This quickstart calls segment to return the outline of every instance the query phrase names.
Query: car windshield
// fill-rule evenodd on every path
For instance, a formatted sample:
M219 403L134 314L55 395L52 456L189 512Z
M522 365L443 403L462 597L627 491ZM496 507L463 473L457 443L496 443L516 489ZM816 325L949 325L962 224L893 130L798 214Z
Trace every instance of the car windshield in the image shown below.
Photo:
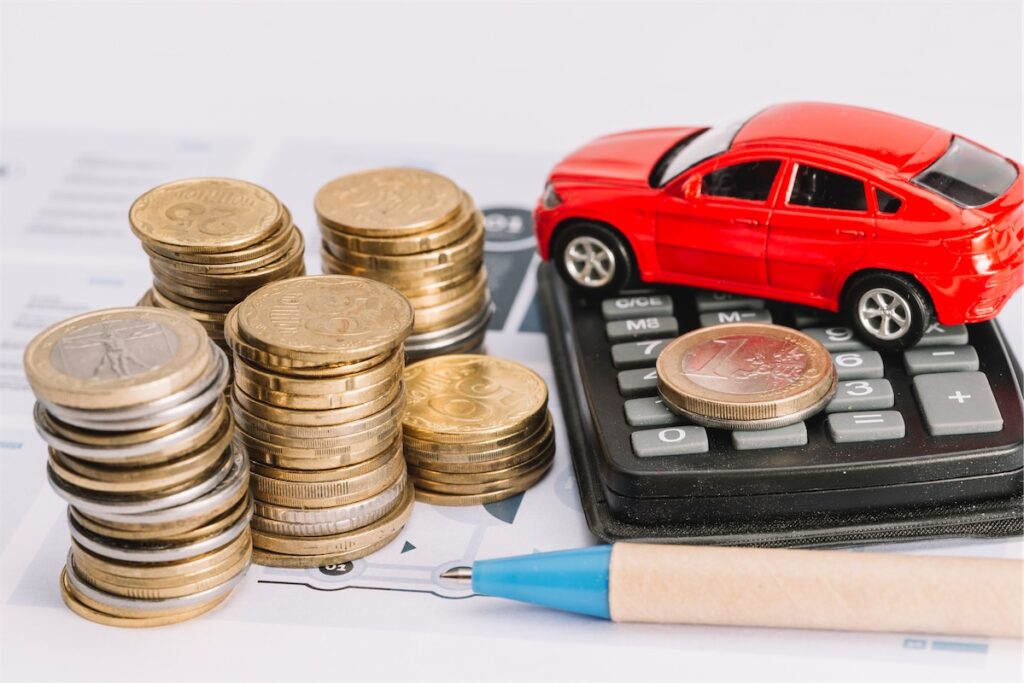
M746 120L742 120L729 125L706 129L681 141L664 156L655 167L651 180L654 187L663 187L673 179L690 168L705 160L718 155L728 150L735 136Z
M915 183L943 196L962 207L969 208L979 207L991 202L1007 191L1017 177L1017 169L1010 161L961 138L953 137L947 151L934 163L913 179Z

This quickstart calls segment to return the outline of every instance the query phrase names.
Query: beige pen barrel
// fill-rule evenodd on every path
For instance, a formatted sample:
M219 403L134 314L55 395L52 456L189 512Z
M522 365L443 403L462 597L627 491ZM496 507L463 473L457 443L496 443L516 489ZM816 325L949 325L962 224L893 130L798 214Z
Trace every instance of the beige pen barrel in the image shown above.
M611 619L626 622L680 623L867 631L906 632L1022 638L1022 562L1017 560L951 557L911 556L883 553L655 545L619 543L611 550L609 600Z

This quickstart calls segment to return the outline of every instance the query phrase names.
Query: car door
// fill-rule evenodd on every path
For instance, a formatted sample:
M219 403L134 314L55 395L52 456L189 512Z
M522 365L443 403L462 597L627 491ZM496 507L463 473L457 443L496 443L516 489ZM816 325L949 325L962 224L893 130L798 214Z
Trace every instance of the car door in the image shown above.
M839 298L838 288L849 273L856 269L874 236L874 221L867 199L867 183L853 173L816 160L793 159L784 171L785 191L780 192L770 218L767 245L767 276L770 287L791 292L800 292L807 302L827 306Z
M762 285L766 282L765 257L771 200L782 163L779 158L749 157L724 159L706 163L667 187L657 211L656 238L659 262L663 271L680 275L680 281L702 284L715 284L711 281Z

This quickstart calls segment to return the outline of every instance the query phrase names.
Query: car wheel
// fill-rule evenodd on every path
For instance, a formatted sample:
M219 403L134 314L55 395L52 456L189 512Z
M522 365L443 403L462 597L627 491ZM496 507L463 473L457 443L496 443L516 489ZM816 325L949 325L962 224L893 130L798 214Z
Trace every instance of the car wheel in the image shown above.
M563 280L574 290L583 293L602 295L617 292L632 281L635 270L633 254L623 238L610 228L595 223L577 223L559 231L552 249L552 259Z
M879 350L901 350L915 345L921 338L934 316L932 304L921 286L911 278L902 274L881 272L862 276L849 286L845 300L845 309L854 330L866 343Z

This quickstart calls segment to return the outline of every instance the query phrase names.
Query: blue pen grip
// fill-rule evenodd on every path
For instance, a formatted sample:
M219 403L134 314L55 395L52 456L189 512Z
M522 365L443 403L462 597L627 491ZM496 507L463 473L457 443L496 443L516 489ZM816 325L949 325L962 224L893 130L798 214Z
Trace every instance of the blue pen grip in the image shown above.
M500 597L603 618L610 619L608 596L611 545L586 548L474 562L472 584L474 592L484 595Z

